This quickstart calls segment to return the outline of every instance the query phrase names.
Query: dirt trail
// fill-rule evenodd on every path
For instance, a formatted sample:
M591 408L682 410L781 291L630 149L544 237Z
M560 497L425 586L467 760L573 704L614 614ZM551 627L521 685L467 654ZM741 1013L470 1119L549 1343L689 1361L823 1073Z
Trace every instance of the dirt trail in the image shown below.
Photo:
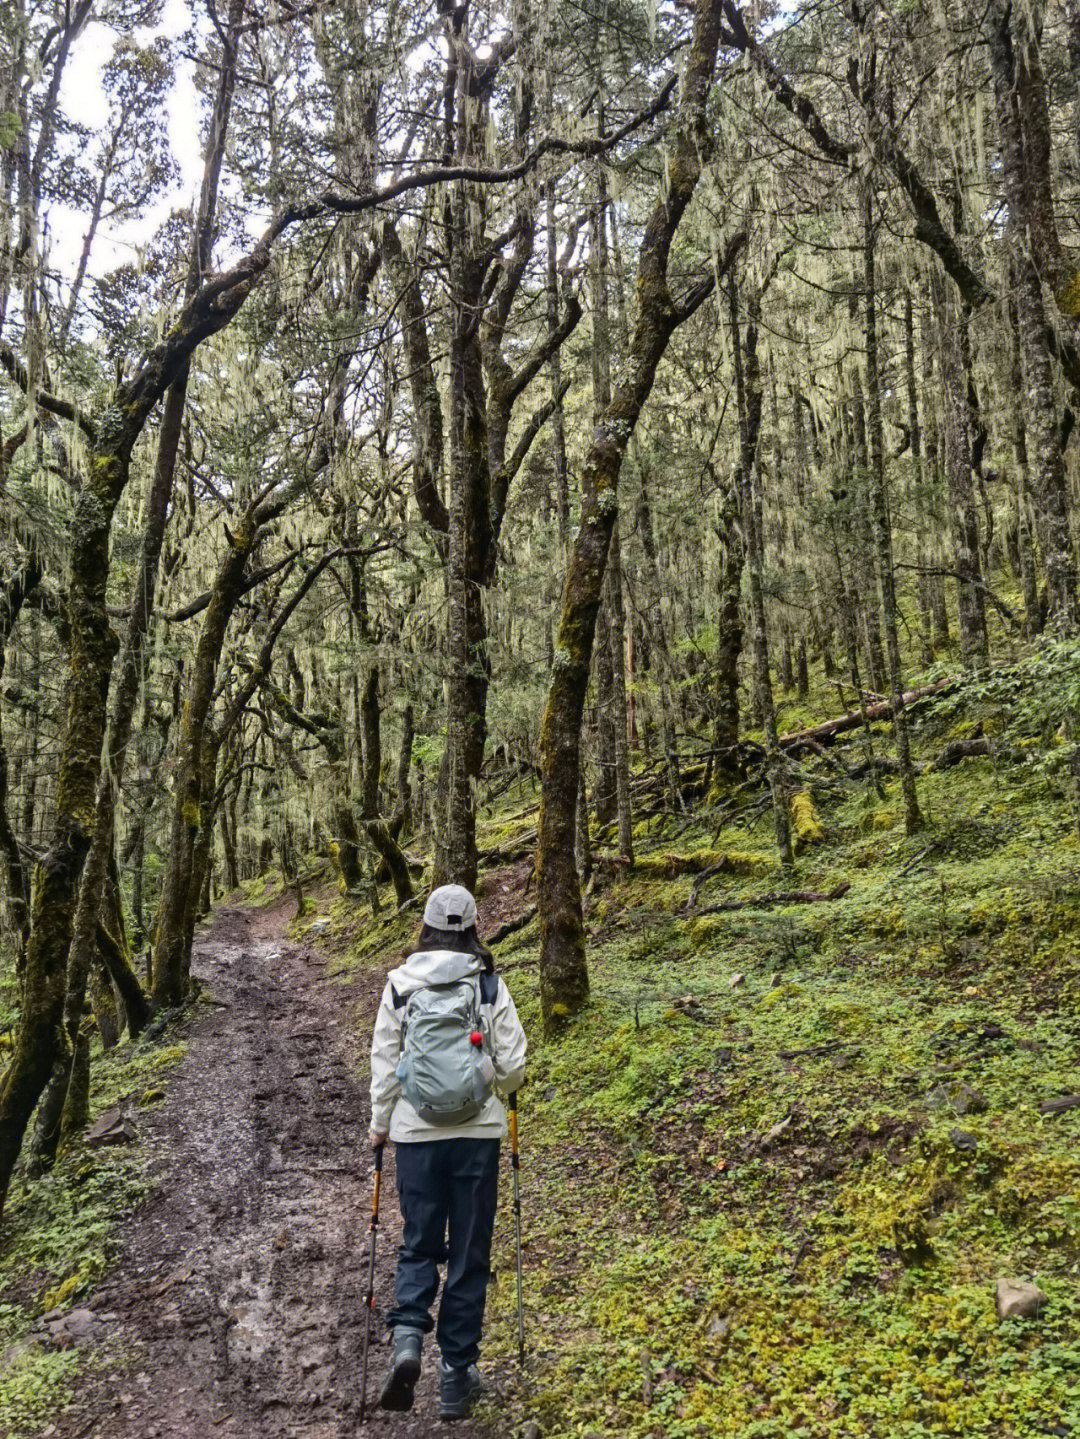
M246 1439L426 1436L441 1431L462 1439L487 1433L475 1420L445 1427L437 1420L434 1350L429 1345L415 1408L408 1416L374 1412L361 1428L357 1423L371 1175L366 1141L367 1098L358 1067L358 1042L376 1008L382 975L360 978L352 991L327 980L326 960L308 946L288 944L281 937L292 906L268 910L223 909L197 937L193 968L216 1003L181 1027L190 1049L170 1080L166 1102L140 1121L143 1141L153 1146L154 1193L131 1220L120 1260L87 1303L135 1364L91 1376L49 1433L63 1439L106 1434L112 1439L200 1439L217 1435ZM378 1310L388 1308L400 1225L389 1153L379 1245ZM386 1360L381 1324L374 1322L369 1395L377 1396Z

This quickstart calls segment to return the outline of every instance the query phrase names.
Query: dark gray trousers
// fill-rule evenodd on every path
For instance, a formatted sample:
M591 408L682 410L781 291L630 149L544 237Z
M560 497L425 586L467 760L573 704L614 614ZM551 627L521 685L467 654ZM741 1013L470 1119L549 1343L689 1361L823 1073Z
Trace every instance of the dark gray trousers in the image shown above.
M500 1140L457 1138L395 1145L395 1158L398 1192L403 1221L403 1241L398 1252L394 1306L387 1318L388 1325L410 1327L428 1334L434 1328L444 1362L458 1369L477 1361L490 1267L490 1254L496 1206ZM447 1268L436 1328L430 1313L438 1289L438 1265L445 1261Z

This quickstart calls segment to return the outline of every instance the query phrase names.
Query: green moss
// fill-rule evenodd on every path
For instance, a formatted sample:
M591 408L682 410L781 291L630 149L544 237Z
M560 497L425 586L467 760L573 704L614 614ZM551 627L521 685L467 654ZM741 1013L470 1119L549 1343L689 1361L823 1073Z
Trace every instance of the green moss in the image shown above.
M18 1177L12 1188L5 1214L5 1242L0 1257L0 1370L0 1433L13 1436L35 1434L69 1397L77 1381L82 1352L44 1350L26 1339L36 1317L52 1308L68 1306L92 1288L111 1262L115 1227L147 1193L146 1153L142 1146L90 1150L78 1141L62 1152L53 1171L31 1184ZM183 1043L159 1048L124 1043L103 1056L95 1050L91 1073L91 1119L135 1093L146 1093L148 1080L159 1079L187 1051Z
M76 1386L80 1357L76 1350L59 1351L45 1350L21 1337L15 1339L0 1305L0 1352L4 1361L0 1368L0 1431L9 1439L21 1439L40 1432L41 1428L70 1398Z
M864 832L870 833L876 831L893 830L900 822L902 817L899 810L892 808L871 809L861 817L860 825Z
M816 812L812 796L806 791L794 795L790 802L790 811L796 849L800 851L810 845L820 843L825 837L825 830Z

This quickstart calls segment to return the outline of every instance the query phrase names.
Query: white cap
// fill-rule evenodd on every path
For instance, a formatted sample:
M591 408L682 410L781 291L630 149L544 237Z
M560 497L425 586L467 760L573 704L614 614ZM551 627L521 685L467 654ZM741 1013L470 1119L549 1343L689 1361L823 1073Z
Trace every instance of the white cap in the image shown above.
M431 928L453 932L462 932L475 925L477 917L475 900L468 890L461 886L452 884L438 887L428 897L423 916L424 923Z

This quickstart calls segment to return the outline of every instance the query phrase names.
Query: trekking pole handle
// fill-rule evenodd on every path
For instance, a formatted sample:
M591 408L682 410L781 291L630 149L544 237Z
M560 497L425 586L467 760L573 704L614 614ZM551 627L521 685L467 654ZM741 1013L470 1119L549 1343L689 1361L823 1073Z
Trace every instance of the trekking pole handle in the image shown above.
M373 1233L377 1228L380 1203L380 1197L384 1143L375 1146L373 1151L374 1173L373 1207L372 1208L371 1229Z
M515 1091L508 1096L510 1137L511 1141L511 1160L512 1166L515 1170L519 1168L518 1127L517 1098L517 1092Z

